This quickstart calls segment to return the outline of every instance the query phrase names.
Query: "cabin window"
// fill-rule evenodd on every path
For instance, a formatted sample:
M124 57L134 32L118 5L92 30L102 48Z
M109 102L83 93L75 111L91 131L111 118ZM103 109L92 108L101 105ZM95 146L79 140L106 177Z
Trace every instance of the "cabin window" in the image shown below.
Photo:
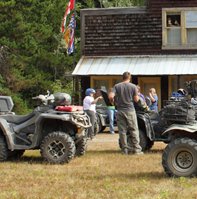
M116 77L112 76L114 77L110 76L91 76L91 87L92 87L96 89L101 89L107 91L111 88L117 83L121 82L122 78L118 76Z
M122 80L122 76L91 76L91 84L90 86L98 91L100 89L101 89L107 92L110 88L113 88L115 84L121 82ZM105 103L104 100L99 100L97 104L98 105L103 105L104 107Z
M166 8L162 10L162 27L163 31L162 38L162 48L165 49L197 49L197 8L170 8L168 9Z
M197 11L186 11L185 14L186 28L187 40L188 44L192 45L194 45L192 44L197 45Z

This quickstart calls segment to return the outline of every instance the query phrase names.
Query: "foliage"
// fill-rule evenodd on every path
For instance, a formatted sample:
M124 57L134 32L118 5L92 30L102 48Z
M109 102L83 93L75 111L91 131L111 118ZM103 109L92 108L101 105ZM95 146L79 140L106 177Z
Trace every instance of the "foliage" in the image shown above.
M125 7L138 6L142 6L146 3L145 2L144 0L100 0L100 1L104 7Z
M8 61L0 59L0 68L3 72L1 77L0 86L1 93L9 95L11 93L15 96L15 99L28 100L27 105L30 101L31 97L44 92L48 89L53 90L52 85L57 81L62 82L62 86L69 85L71 80L66 78L65 74L71 73L74 67L73 61L75 57L74 56L68 57L65 50L58 50L60 43L60 29L61 21L65 11L66 2L62 0L53 1L51 0L44 1L36 0L8 0L0 3L0 15L1 19L0 30L0 47L5 48L9 51L6 55ZM5 71L1 69L8 69Z
M72 79L69 75L73 70L80 57L80 9L84 8L93 7L97 8L115 6L122 6L141 5L142 0L77 0L76 3L76 16L77 24L75 38L75 46L76 46L74 55L67 56L65 47L62 41L62 35L60 32L60 28L66 7L69 1L61 0L6 0L0 2L0 16L1 20L0 25L0 68L1 72L0 81L0 93L4 95L9 95L14 96L17 101L16 108L19 112L24 112L22 107L19 108L18 102L24 102L29 108L31 105L31 97L44 93L48 90L55 91L64 91L72 94Z
M72 81L70 81L65 85L63 86L61 81L59 80L55 80L57 81L53 82L52 87L52 89L54 93L58 92L62 92L67 93L71 95L72 95L73 89Z

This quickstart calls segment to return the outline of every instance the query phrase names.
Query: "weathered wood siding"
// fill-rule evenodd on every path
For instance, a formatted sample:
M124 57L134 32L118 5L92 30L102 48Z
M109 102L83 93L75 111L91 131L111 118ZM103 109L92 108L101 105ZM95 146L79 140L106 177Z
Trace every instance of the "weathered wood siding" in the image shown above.
M134 8L106 9L99 9L91 10L89 9L81 11L81 44L82 54L88 56L128 55L145 54L189 54L196 53L196 50L162 50L162 14L161 12L163 7L167 8L174 7L197 7L197 0L176 0L150 0L146 8L140 8L132 9Z
M156 52L159 50L161 42L161 37L158 31L159 29L161 32L161 24L157 24L157 19L150 17L145 14L110 15L96 16L87 16L85 26L85 47L84 52L85 54L104 55L123 55L149 53L150 50Z

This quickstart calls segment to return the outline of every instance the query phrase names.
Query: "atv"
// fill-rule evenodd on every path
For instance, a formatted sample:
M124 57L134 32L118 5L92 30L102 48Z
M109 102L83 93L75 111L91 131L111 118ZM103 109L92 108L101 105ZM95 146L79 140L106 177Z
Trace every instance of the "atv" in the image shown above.
M152 111L148 111L141 98L135 106L139 130L140 144L142 151L147 151L151 149L155 142L163 142L168 144L163 153L162 160L162 164L166 173L170 176L193 176L197 175L197 108L197 81L195 80L187 84L188 91L187 93L191 95L192 99L189 99L187 95L182 95L176 92L173 97L169 100L164 101L164 106L159 113ZM128 131L127 141L128 143L128 148L132 148L131 138ZM106 93L102 90L102 95L107 105L107 97ZM99 117L105 118L104 110L99 113ZM119 139L119 144L120 148L122 148L120 140ZM103 124L107 124L107 122Z
M64 93L57 93L51 96L49 93L46 95L40 95L34 98L41 103L30 113L26 115L16 115L12 110L14 105L11 97L7 96L0 96L0 161L5 161L11 159L16 159L21 157L26 150L30 150L39 149L42 157L49 163L68 163L75 155L79 156L84 154L86 150L87 138L86 129L91 126L89 118L87 114L73 106L68 105L71 99L69 95Z
M196 122L190 122L188 124L174 127L169 128L169 130L162 133L166 136L171 137L171 138L163 152L162 159L162 164L165 172L168 176L177 177L190 177L197 176L197 126ZM187 92L190 95L191 99L190 101L195 111L195 120L197 120L197 80L191 80L193 81L186 82ZM181 118L181 116L179 113L179 118ZM188 116L190 115L188 111Z
M164 170L168 176L178 177L182 176L186 177L197 176L197 111L196 104L197 100L194 102L197 96L197 80L192 81L187 83L187 89L188 87L187 95L182 96L178 95L174 97L169 100L164 101L164 106L159 113L154 112L150 111L144 111L139 100L139 108L137 110L136 108L139 129L140 133L140 144L143 151L149 150L153 145L157 141L161 141L167 144L167 145L163 152L162 159L162 163ZM131 148L131 139L128 135L128 144ZM190 99L189 94L192 98Z

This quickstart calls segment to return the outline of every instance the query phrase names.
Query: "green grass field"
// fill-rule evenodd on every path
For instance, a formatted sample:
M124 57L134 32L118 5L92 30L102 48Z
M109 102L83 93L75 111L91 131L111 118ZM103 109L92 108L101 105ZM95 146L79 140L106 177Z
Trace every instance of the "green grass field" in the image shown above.
M134 155L125 156L121 154L117 143L118 135L102 134L98 134L96 138L88 143L88 152L82 157L76 158L68 164L60 165L51 165L44 162L41 157L39 151L26 151L22 159L16 162L5 162L0 164L0 199L74 199L153 199L197 199L197 178L170 178L165 175L161 162L162 151L165 146L163 143L156 143L150 152L140 156Z

